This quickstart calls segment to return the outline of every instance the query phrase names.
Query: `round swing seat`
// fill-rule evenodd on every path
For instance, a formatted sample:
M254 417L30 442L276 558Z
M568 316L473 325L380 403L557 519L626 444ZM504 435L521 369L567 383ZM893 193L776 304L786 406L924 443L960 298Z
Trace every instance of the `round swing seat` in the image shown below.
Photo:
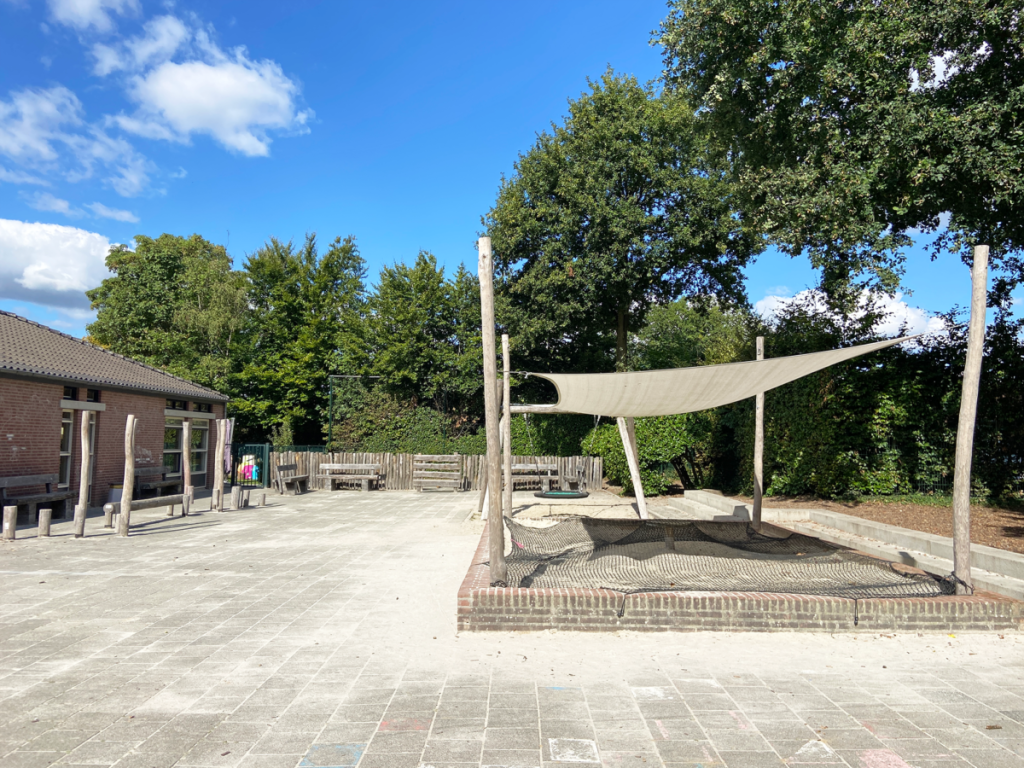
M551 499L580 499L589 497L589 493L585 491L555 490L549 491L535 491L534 496L538 498Z

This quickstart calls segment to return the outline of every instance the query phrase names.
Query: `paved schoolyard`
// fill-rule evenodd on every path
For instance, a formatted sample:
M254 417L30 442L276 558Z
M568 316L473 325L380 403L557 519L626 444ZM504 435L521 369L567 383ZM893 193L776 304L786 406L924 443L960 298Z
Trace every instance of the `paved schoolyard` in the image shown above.
M90 518L87 539L73 540L69 523L56 523L50 541L24 537L0 548L0 767L41 768L50 764L131 768L186 766L448 768L487 766L551 768L697 766L847 765L864 768L1024 766L1024 633L997 635L634 634L592 635L565 633L455 635L456 594L478 540L482 524L465 522L477 494L314 493L293 499L271 496L273 507L168 519L158 509L136 514L130 539L102 534L101 521Z

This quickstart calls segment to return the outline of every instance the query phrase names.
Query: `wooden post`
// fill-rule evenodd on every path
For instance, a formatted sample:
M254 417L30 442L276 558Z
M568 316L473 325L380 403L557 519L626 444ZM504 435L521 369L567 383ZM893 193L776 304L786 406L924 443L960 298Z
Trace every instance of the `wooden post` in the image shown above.
M191 504L191 497L187 494L183 494L182 511L182 517L188 516Z
M617 422L627 460L637 502L638 514L641 519L648 519L648 512L640 474L639 461L635 432L635 423L633 417L617 417Z
M110 529L113 528L114 506L112 503L107 503L103 505L104 517L104 528Z
M512 472L511 466L512 462L510 399L510 382L511 372L509 338L507 334L502 334L503 373L503 412L502 417L503 427L502 431L504 475L503 515L510 518L512 514L512 497L513 493Z
M45 507L40 509L39 508L38 531L38 537L49 537L51 533L52 508Z
M260 499L259 506L261 507L265 507L266 505L266 494L265 492L261 494Z
M91 474L92 459L89 442L89 422L92 417L90 411L81 411L80 439L82 456L79 495L79 502L75 509L74 526L74 538L83 538L87 514L89 495L89 481Z
M216 422L217 429L216 452L216 459L214 477L214 495L212 499L213 509L221 510L223 507L222 501L223 495L224 473L224 457L226 434L226 421L219 418Z
M757 394L755 400L755 433L753 467L753 479L754 491L752 515L752 525L755 530L760 530L762 513L763 479L764 418L765 395L763 391ZM764 359L764 337L758 336L756 340L756 358L759 362Z
M125 465L123 479L123 484L118 531L120 536L125 537L129 536L131 504L134 484L134 457L136 418L133 414L129 414L126 421L124 450L125 454Z
M507 571L504 554L504 523L501 511L501 455L499 431L499 412L496 361L495 326L493 284L493 259L490 237L481 237L478 243L479 257L478 263L481 303L484 388L488 483L490 487L488 515L489 545L489 565L491 586L507 587Z
M191 447L192 425L190 419L185 419L183 425L182 437L183 441L182 450L182 490L184 494L189 494L192 485L191 468Z
M966 357L956 443L953 491L953 534L954 577L958 580L956 586L957 594L966 594L974 591L971 571L970 500L973 445L985 336L985 320L987 300L987 274L989 247L982 245L974 247L972 275L972 296Z
M17 506L5 506L3 509L3 540L16 540L17 513Z
M230 509L241 509L241 487L237 485L232 485L230 493Z

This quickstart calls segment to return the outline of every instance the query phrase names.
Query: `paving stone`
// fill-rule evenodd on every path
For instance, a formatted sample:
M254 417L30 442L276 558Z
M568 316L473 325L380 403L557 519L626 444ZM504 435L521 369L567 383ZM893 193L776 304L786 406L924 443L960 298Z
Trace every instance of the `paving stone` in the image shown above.
M432 740L427 743L423 753L422 759L424 763L428 763L437 768L438 763L469 762L477 764L481 756L483 746L481 741L471 740Z
M525 727L536 726L539 721L539 712L535 709L499 709L491 708L488 713L487 720L488 727Z
M485 732L483 745L485 750L511 750L536 749L540 747L540 732L538 728L494 728L488 727Z

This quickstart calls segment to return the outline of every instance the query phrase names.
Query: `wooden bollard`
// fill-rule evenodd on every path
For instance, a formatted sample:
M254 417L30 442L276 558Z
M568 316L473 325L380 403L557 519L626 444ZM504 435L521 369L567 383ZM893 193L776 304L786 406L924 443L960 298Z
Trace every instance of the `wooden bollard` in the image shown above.
M5 506L3 509L3 540L15 540L16 536L17 510L17 506Z
M231 509L239 509L241 506L241 494L242 490L241 486L233 485L231 488Z
M245 488L242 492L241 505L242 508L248 508L250 505L250 490Z
M44 507L38 510L38 537L49 537L52 517L52 509Z
M219 511L221 505L220 502L220 498L223 492L215 488L212 492L211 499L211 511Z
M113 503L108 503L103 506L104 518L104 528L110 529L113 528L113 519L115 507Z
M84 537L85 526L87 514L87 506L81 505L76 505L74 513L74 538L80 538Z
M188 516L191 504L191 498L188 494L183 497L182 510L182 517Z
M267 494L265 492L261 494L260 499L259 506L261 507L265 507L266 505L266 498Z

